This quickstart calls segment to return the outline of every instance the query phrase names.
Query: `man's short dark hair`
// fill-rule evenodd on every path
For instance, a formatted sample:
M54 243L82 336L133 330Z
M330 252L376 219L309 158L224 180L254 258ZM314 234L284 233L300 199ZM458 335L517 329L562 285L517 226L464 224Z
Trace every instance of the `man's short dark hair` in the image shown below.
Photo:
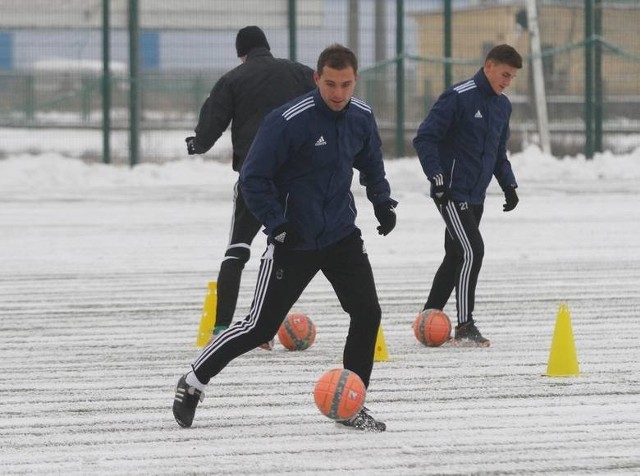
M506 44L502 44L494 47L490 50L485 60L486 61L492 61L497 64L506 64L517 69L521 69L523 64L521 55L511 46Z
M317 67L317 73L321 75L322 73L322 69L326 66L333 69L341 70L351 66L357 75L358 65L356 56L352 50L340 44L334 43L323 50L318 58Z

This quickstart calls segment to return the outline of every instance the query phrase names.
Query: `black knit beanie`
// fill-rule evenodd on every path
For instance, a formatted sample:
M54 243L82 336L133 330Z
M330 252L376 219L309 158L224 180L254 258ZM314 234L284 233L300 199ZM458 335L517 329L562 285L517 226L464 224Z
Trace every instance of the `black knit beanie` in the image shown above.
M237 56L240 57L247 55L251 49L259 47L265 47L270 51L270 46L263 31L258 26L248 26L239 30L236 39L236 44Z

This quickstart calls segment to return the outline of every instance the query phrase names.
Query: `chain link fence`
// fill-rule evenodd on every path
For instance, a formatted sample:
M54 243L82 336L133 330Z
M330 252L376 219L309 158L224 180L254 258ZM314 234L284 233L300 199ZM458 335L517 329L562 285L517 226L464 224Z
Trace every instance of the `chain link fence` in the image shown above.
M103 160L105 83L108 87L111 158L114 163L128 163L131 153L131 8L137 8L138 75L133 80L138 91L140 160L146 162L186 157L183 139L193 131L200 107L217 78L240 63L235 52L235 35L240 27L257 24L265 31L274 56L291 57L314 68L320 50L335 41L354 48L360 60L360 79L355 93L374 107L388 156L415 155L411 142L419 123L447 84L463 80L478 71L488 50L498 43L509 43L519 50L528 62L508 93L514 106L510 147L513 152L538 141L529 26L525 1L479 0L193 0L185 3L174 0L28 0L18 1L0 0L0 127L9 131L0 147L0 155L19 148L11 143L12 131L25 131L35 143L26 145L32 150L48 150L38 139L45 130L65 130L70 145L81 128L85 134L74 154L89 160ZM639 145L632 137L640 135L640 3L636 0L537 0L549 127L553 152L557 155L584 151L585 127L588 51L593 48L603 77L599 87L603 147L617 151ZM585 4L594 3L595 30L585 30ZM109 72L104 83L105 39L109 38ZM109 29L104 28L106 11Z

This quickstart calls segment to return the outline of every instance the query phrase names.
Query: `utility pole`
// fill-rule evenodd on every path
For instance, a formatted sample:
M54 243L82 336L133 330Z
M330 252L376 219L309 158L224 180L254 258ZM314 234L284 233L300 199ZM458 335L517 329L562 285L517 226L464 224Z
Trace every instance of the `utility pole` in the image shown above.
M546 98L546 91L544 79L543 64L541 54L541 44L537 13L536 0L527 0L527 20L530 37L530 50L532 54L532 65L534 93L540 145L542 151L547 154L551 154L550 138Z

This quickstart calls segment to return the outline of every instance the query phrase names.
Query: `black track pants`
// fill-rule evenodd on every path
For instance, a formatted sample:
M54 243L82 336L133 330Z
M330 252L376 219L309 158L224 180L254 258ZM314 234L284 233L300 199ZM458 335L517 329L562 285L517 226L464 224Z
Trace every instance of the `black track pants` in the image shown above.
M248 209L244 201L237 182L234 187L234 205L228 245L219 272L217 280L217 295L216 326L230 326L236 308L243 269L250 257L251 243L261 228L261 224Z
M376 337L381 318L381 312L371 267L358 229L346 238L322 250L306 251L291 251L279 246L269 245L262 257L253 301L249 315L233 324L206 347L192 365L197 378L203 383L207 383L233 359L251 350L273 338L290 309L316 274L321 270L331 284L343 308L350 315L350 324L343 355L344 367L357 373L367 386L372 371Z
M455 287L456 294L457 321L459 325L473 320L473 314L475 303L475 293L478 276L480 272L484 255L484 243L479 228L480 221L483 213L483 205L470 205L465 202L455 203L450 201L445 208L438 207L446 224L445 241L445 256L435 275L427 301L424 309L443 309Z

